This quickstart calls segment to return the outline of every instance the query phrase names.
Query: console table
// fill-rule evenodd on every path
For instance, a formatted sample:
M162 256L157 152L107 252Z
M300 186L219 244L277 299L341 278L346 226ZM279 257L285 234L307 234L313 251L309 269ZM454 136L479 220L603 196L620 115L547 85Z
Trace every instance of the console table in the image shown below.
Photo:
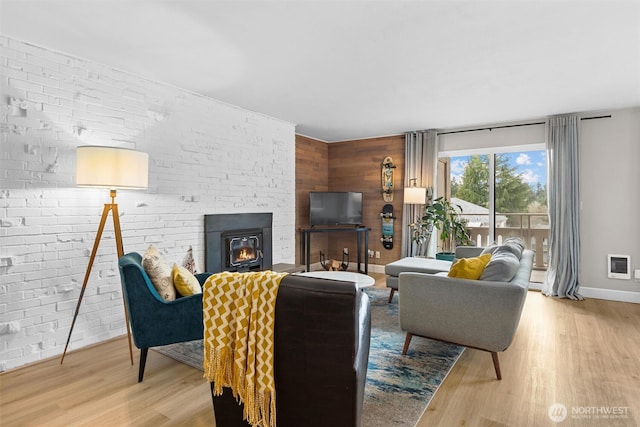
M345 227L334 227L332 228L305 228L300 230L301 234L301 259L305 260L306 266L306 270L310 271L310 257L311 237L313 233L333 233L337 232L348 233L355 233L356 237L357 251L357 268L359 273L368 274L368 250L369 234L370 228L362 227L353 227L349 228ZM364 270L361 269L362 257L364 256Z

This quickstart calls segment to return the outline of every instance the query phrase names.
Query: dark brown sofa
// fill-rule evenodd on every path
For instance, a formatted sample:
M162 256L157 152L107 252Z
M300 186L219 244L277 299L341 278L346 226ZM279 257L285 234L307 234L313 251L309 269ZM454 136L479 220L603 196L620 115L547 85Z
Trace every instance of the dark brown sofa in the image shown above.
M278 427L319 427L360 426L369 352L371 323L369 297L352 283L293 275L282 278L276 302L275 341L276 422ZM222 396L212 396L216 423L217 427L249 426L242 418L242 408L231 395L230 389L225 388Z

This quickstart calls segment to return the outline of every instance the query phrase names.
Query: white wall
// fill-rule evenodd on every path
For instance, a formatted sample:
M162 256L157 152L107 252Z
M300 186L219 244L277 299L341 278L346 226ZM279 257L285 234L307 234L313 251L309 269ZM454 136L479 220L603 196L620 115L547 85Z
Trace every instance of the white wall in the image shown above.
M104 203L109 203L108 191L75 187L75 147L82 145L104 145L133 148L150 153L149 191L119 191L118 197L125 252L142 252L151 244L156 245L170 262L181 262L189 246L193 246L198 266L204 268L203 215L212 213L274 212L273 262L295 262L295 125L94 63L0 36L0 136L1 140L0 249L0 371L62 353L71 322ZM110 217L72 337L71 350L126 333L112 224Z
M580 190L582 206L581 217L581 253L580 282L584 295L640 302L640 282L633 281L633 270L631 280L608 279L607 274L607 254L631 255L632 268L640 269L640 108L634 108L602 113L613 115L609 118L581 121L580 146ZM595 288L601 291L584 288Z

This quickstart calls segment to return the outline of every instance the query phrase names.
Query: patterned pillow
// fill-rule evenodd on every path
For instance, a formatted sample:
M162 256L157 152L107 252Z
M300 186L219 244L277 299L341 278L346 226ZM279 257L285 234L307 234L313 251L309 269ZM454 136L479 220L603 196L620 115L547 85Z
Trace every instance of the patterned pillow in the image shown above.
M197 274L198 270L193 255L193 251L191 246L189 246L189 248L182 262L182 267L183 267L191 273L193 274Z
M196 294L202 293L202 290L198 280L194 275L185 268L178 265L174 263L172 270L173 283L178 293L182 296L188 296Z
M159 251L155 246L150 245L142 259L142 265L145 271L148 275L156 290L164 301L173 301L176 297L176 291L173 283L172 272L171 268Z

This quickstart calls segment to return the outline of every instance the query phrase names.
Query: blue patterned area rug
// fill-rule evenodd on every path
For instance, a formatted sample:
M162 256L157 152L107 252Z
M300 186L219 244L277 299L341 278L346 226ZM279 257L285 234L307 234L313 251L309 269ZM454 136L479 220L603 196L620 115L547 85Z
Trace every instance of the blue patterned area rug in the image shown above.
M362 423L362 427L412 427L416 424L433 395L460 355L464 348L417 337L413 339L407 355L401 356L405 333L400 330L398 322L398 301L388 304L388 290L377 288L365 289L371 300L372 328L369 360ZM203 360L203 351L202 340L151 348L154 350L195 368L202 370Z

